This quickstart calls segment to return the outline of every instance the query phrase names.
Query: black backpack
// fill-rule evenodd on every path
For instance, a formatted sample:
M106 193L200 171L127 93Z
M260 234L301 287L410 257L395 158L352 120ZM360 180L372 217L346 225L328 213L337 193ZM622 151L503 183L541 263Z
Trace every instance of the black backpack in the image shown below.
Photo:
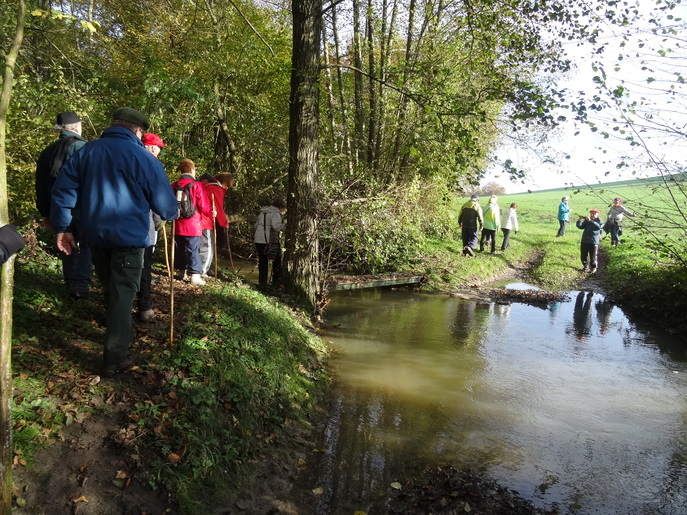
M176 193L179 211L179 219L185 219L192 218L196 212L196 207L192 199L191 192L191 188L197 181L195 180L190 182L185 186L180 188L175 182L174 189Z

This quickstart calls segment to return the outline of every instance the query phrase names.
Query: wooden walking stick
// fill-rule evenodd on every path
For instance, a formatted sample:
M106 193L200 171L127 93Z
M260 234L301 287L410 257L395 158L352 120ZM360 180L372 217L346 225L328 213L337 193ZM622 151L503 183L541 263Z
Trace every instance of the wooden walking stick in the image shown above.
M174 272L175 228L175 223L176 222L172 221L171 238L172 241L171 246L171 260L170 276L169 274L170 280L170 347L174 347Z

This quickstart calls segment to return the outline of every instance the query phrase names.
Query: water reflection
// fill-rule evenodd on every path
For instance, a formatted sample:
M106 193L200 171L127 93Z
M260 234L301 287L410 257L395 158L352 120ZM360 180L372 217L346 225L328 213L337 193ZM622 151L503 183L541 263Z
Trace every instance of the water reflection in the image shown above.
M335 362L337 382L321 463L313 469L313 485L325 488L316 513L380 512L376 496L418 464L448 463L483 470L540 505L559 504L576 513L681 513L687 499L687 379L687 367L683 344L662 334L646 332L629 321L620 310L598 293L572 292L572 300L542 309L521 305L484 304L445 297L379 290L336 293L327 320L337 325L327 334L339 351Z

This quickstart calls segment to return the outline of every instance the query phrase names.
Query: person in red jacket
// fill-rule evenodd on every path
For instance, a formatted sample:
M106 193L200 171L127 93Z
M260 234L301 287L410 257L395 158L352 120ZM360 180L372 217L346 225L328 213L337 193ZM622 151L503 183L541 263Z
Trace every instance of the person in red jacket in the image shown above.
M202 215L202 234L200 242L200 254L202 270L202 275L207 276L213 261L214 253L214 230L228 227L228 222L226 214L224 210L224 197L227 191L233 184L233 179L230 173L222 173L216 177L208 176L200 177L203 181L207 195L213 208L216 213L216 217L209 215Z
M180 278L190 277L191 285L201 285L206 284L201 276L202 272L202 265L199 250L202 231L202 215L213 217L213 209L202 182L195 180L196 168L194 162L189 159L184 159L179 164L180 178L172 186L175 192L179 192L190 183L193 183L190 190L191 198L196 209L194 214L189 218L179 218L174 222L175 238L175 268L181 272Z

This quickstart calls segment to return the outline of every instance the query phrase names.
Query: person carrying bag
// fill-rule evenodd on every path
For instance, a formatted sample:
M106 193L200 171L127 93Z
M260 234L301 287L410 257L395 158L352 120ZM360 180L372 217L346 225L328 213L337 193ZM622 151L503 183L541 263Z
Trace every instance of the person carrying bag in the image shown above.
M259 287L266 287L268 284L268 275L269 261L272 261L272 276L271 285L278 286L281 273L281 246L279 242L279 233L285 229L285 223L282 218L286 211L286 203L284 199L278 198L272 202L272 205L262 207L255 226L254 241L258 257Z

